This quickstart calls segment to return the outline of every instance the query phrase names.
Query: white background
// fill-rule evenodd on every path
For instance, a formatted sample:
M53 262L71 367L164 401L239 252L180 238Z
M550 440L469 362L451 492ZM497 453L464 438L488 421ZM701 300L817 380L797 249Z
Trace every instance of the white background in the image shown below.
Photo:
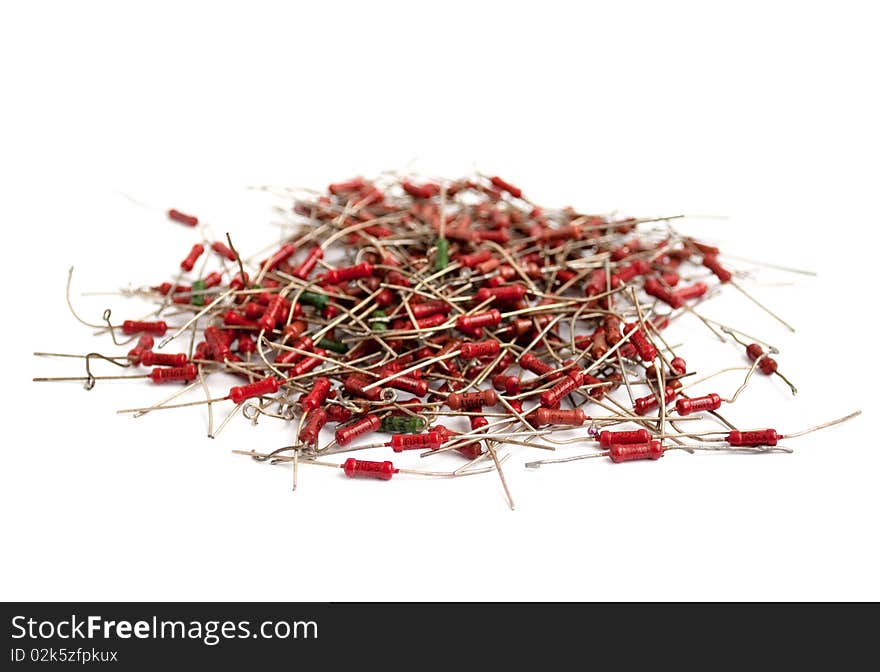
M3 269L5 286L0 591L2 599L360 600L371 599L880 599L875 391L878 126L876 21L865 3L544 3L143 3L5 3L0 13ZM862 417L839 428L788 442L795 454L757 457L670 454L659 462L615 465L596 460L526 472L520 452L506 466L518 509L507 511L495 475L450 481L398 478L390 483L349 481L329 469L302 467L300 491L290 493L290 471L230 455L232 448L270 449L289 441L293 430L265 422L255 429L238 419L214 443L206 438L203 411L171 411L132 421L113 410L156 400L166 392L136 382L100 384L88 394L76 384L38 385L30 377L80 371L74 361L34 359L34 349L70 352L112 349L67 314L62 291L68 265L77 264L76 293L163 280L193 242L193 233L120 196L122 191L157 209L175 207L194 212L254 247L273 239L267 202L242 188L265 183L321 187L331 180L408 166L451 177L477 168L506 175L540 203L637 214L724 214L729 220L691 220L681 228L718 242L732 254L817 270L817 278L771 272L743 282L799 328L793 337L737 295L706 304L706 311L780 345L780 367L802 390L793 400L779 380L759 379L727 413L737 424L794 430L862 408ZM685 357L703 372L741 364L741 354L684 320L673 338L690 343ZM137 308L118 298L76 299L91 317L110 304L120 319ZM728 377L716 386L726 393L737 384Z

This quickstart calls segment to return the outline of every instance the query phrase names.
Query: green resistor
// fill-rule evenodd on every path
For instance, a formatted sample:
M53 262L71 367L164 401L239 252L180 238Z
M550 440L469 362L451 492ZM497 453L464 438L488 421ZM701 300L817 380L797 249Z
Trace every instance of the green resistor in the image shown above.
M371 322L371 329L374 331L383 331L387 330L387 324L384 320L380 321ZM371 318L382 318L386 317L385 311L381 310L376 310L371 314Z
M335 340L325 338L318 341L317 346L321 348L341 354L345 354L349 350L349 346L345 343Z
M420 433L425 427L425 419L413 416L392 416L385 416L381 421L380 431L391 433Z
M204 291L207 287L205 281L201 280L195 280L192 284L191 304L197 306L205 306L205 294L197 293Z
M449 242L444 238L438 238L436 244L437 253L435 259L435 269L439 271L445 269L449 262Z
M314 306L320 309L326 308L329 298L327 295L305 291L299 295L299 300L303 302Z

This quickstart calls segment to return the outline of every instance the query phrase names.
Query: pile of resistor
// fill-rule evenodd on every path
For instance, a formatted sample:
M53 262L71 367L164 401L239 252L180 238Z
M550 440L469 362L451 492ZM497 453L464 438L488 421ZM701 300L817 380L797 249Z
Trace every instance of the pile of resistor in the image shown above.
M385 176L374 181L358 178L330 185L325 193L274 189L288 213L284 239L261 255L243 259L238 251L246 241L209 236L210 229L193 216L170 209L169 219L192 228L201 237L167 280L137 293L157 302L153 316L100 326L136 341L125 353L101 356L125 367L154 367L141 376L159 384L187 385L167 399L127 411L138 415L202 403L225 410L223 425L240 410L247 419L275 418L290 425L290 446L240 453L270 463L309 464L338 468L347 476L389 480L397 473L451 477L497 472L513 505L501 466L512 453L554 451L565 455L531 461L527 467L601 456L613 461L656 460L669 451L773 452L783 436L773 428L737 428L723 416L723 406L734 401L753 375L781 377L772 346L697 313L698 305L724 285L742 290L717 248L675 231L675 217L634 219L539 207L505 179L480 175L454 181ZM685 392L697 373L662 336L666 326L685 312L695 314L708 332L736 347L743 370L740 389L728 399L716 393L691 396ZM208 391L205 380L219 371L242 379L225 396L175 404L180 393ZM414 455L379 461L331 457L367 447ZM458 456L462 463L445 472L419 468L441 452ZM709 431L692 431L686 421L699 417L716 423ZM172 343L184 352L169 354L164 348ZM87 385L101 378L88 371Z

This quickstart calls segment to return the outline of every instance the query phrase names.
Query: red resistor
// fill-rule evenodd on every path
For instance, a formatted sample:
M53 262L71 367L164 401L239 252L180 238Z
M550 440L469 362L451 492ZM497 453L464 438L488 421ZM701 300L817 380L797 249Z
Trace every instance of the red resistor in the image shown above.
M339 284L350 281L370 277L374 270L373 264L364 262L354 266L328 270L322 277L321 282L328 284Z
M496 269L501 265L501 261L498 258L492 257L487 260L482 262L476 266L476 272L481 275L487 274Z
M650 433L645 429L640 429L636 430L614 431L603 430L599 433L599 442L601 447L607 448L614 444L627 444L648 443L651 439Z
M468 459L474 459L482 454L482 442L476 441L455 448L456 452L462 455ZM438 432L442 438L442 442L445 443L459 434L451 430L442 425L435 425L429 430Z
M471 460L475 459L483 454L482 445L481 441L475 441L456 448L456 452Z
M607 343L614 347L622 338L621 329L621 323L620 319L613 315L607 315L603 320L603 329Z
M777 371L778 365L777 361L770 357L764 357L759 364L760 370L766 375L770 375ZM747 346L746 351L749 358L753 361L757 360L764 352L763 348L758 343L753 343Z
M650 264L643 260L637 259L630 264L619 268L617 271L618 276L622 282L628 282L638 276L644 275L650 272L651 270Z
M239 313L233 310L229 310L224 313L223 320L225 325L232 326L241 326L253 328L258 328L258 324L252 320L247 319ZM246 304L249 306L258 304Z
M591 398L598 401L604 398L608 386L600 379L584 373L583 385L588 386L597 386L587 390L587 395Z
M289 339L295 339L301 335L308 327L306 322L297 320L286 325L283 329L282 332L285 337Z
M204 279L205 288L209 288L217 286L221 284L223 279L221 274L215 271L208 274Z
M320 348L315 348L313 356L306 357L300 361L288 370L288 378L295 378L303 375L314 369L321 364L326 356L326 351Z
M777 433L775 429L764 429L762 430L736 431L730 432L726 438L727 442L733 446L756 446L763 445L776 446L779 438L785 438Z
M719 395L714 392L704 396L687 399L679 399L676 403L676 410L679 415L688 415L694 412L717 410L721 405L721 399Z
M299 440L305 444L312 445L316 444L321 430L328 420L328 412L323 408L318 407L310 410L305 422L298 436Z
M309 276L311 272L317 264L319 260L323 258L323 249L319 246L314 246L300 265L294 270L293 275L298 278L304 280Z
M187 292L191 291L191 285L173 285L168 282L163 282L161 285L151 288L163 295L168 295L172 290L176 293L181 292Z
M216 241L211 244L211 249L217 254L231 261L236 261L236 256L232 249L220 241Z
M246 385L231 387L227 398L238 404L250 398L276 393L279 388L279 380L271 376Z
M338 423L348 422L351 418L352 414L351 410L343 406L336 404L329 404L327 410L328 419Z
M480 288L476 293L475 298L477 302L483 302L490 298L494 298L501 301L516 301L522 299L526 294L528 290L525 286L518 284L510 284L492 288L488 287Z
M733 277L731 272L727 270L721 265L716 256L712 255L705 255L703 258L703 265L711 270L716 276L722 284L730 281Z
M474 411L480 409L484 406L494 406L498 401L497 393L491 389L486 389L481 392L471 393L452 393L446 399L447 406L452 410Z
M539 376L548 376L548 380L552 380L561 377L565 375L563 371L559 371L549 364L538 358L531 353L525 353L520 359L518 363L524 369L534 373Z
M364 207L382 202L384 198L382 191L372 186L370 188L362 191L361 197L357 204ZM380 237L375 233L370 230L372 229L381 228L379 227L370 227L364 230L375 236Z
M365 398L371 401L381 401L382 388L378 387L371 388L370 390L362 389L372 382L360 374L352 374L343 379L343 386L346 391L353 395Z
M444 301L432 300L428 300L423 302L411 305L411 310L413 315L417 320L439 314L447 315L451 309L450 305Z
M613 444L608 447L609 456L612 461L616 463L629 461L649 459L656 460L663 456L665 450L660 441L653 440L645 443L619 444Z
M167 213L168 217L173 221L184 224L191 227L197 226L199 222L198 218L194 216L185 214L178 210L174 209L170 209Z
M305 355L297 350L312 351L314 347L313 341L309 336L304 336L293 343L292 346L295 350L287 350L277 356L275 360L275 364L292 364L301 360Z
M579 409L551 409L542 407L533 411L526 417L534 426L553 425L562 425L579 426L583 425L587 418L583 410Z
M521 415L523 414L523 408L522 404L519 400L513 399L507 400L507 402L511 409L517 413Z
M389 271L385 277L386 283L391 285L405 287L410 287L412 284L406 276L397 271Z
M312 387L309 393L302 396L299 401L302 408L307 411L313 411L323 405L326 400L331 388L331 381L327 378L322 376L314 379Z
M509 396L514 396L519 394L522 388L520 378L517 376L510 376L502 374L498 374L492 377L493 386L497 390L502 391Z
M127 335L131 335L139 333L147 333L161 336L165 334L167 330L167 324L163 321L139 321L127 320L123 322L122 329L123 333Z
M425 372L430 373L437 367L443 368L445 370L449 373L454 374L457 372L457 368L454 362L451 359L433 363L429 365ZM434 355L437 357L442 357L456 350L462 342L461 339L456 338L452 338Z
M621 261L632 254L636 250L632 250L629 245L625 244L611 250L611 257L612 261Z
M128 356L133 365L140 364L143 353L150 350L154 344L154 338L146 333L139 338L137 346L128 352Z
M720 249L718 247L697 241L691 238L689 238L687 242L694 246L701 254L712 256L716 256L720 253Z
M386 383L391 387L413 394L420 397L424 396L428 391L428 382L411 376L402 375L390 380Z
M331 194L337 195L359 191L367 185L363 179L359 177L347 181L331 184L327 187Z
M764 352L763 348L757 343L752 343L746 347L746 352L749 358L753 361L758 359Z
M487 250L482 250L475 253L467 255L462 255L457 257L456 260L459 264L465 267L473 268L484 262L490 260L493 256L491 251Z
M468 315L463 315L457 318L455 327L461 331L470 331L478 328L487 327L494 327L501 323L501 314L496 308L485 312Z
M154 383L160 383L176 381L189 381L195 379L198 373L196 365L192 364L188 364L181 367L165 368L155 368L150 372L150 377Z
M230 358L231 354L230 348L223 331L214 326L210 326L205 329L204 334L205 338L214 358L219 361L222 361Z
M381 419L376 415L371 413L349 425L338 428L335 433L335 437L337 444L343 446L347 445L356 438L362 435L379 430L381 423Z
M541 393L539 398L542 406L551 408L557 406L564 397L584 383L584 375L579 369L571 372L557 383L551 388Z
M657 350L652 344L648 342L638 324L636 323L625 324L624 331L627 334L634 332L630 338L630 341L634 346L643 362L652 361L657 355Z
M522 190L512 185L508 182L497 176L494 176L490 178L492 185L499 189L507 192L516 198L522 198Z
M350 478L372 478L382 480L391 480L394 474L400 471L389 461L374 461L358 460L354 458L348 458L343 465L345 475Z
M472 232L472 237L474 242L477 243L488 240L496 243L500 245L503 245L509 242L511 238L509 232L505 229L499 229L495 230L478 230Z
M656 396L652 394L635 400L634 405L634 410L637 415L646 415L652 410L658 407L658 404ZM668 386L665 388L665 404L668 405L673 401L678 391Z
M401 185L405 192L414 198L425 199L429 199L436 195L439 191L439 187L433 184L417 185L408 181L403 181Z
M587 284L586 291L588 296L604 293L608 291L609 285L612 290L620 287L622 281L619 275L615 274L606 277L606 272L597 269L592 273L590 282Z
M596 329L590 337L590 352L595 359L599 359L603 357L607 354L609 349L605 333L603 327L597 327ZM621 349L621 355L627 354ZM586 342L585 338L582 342Z
M420 434L397 434L393 435L389 444L392 448L394 452L400 452L408 450L434 450L439 449L443 442L443 438L439 432L433 431Z
M249 283L250 279L247 273L245 273L243 279L240 273L236 274L230 282L230 288L237 290L241 290Z
M644 289L646 293L660 300L674 308L680 308L683 304L683 300L678 296L665 287L655 278L649 276L644 283Z
M778 367L778 364L776 360L770 357L766 357L759 363L759 367L762 372L766 375L770 375L776 372Z
M280 318L280 314L284 306L285 298L280 295L273 295L268 304L263 314L257 322L258 326L262 329L268 331L273 329Z
M472 430L476 430L487 426L489 423L488 419L482 416L470 416L469 420L470 424Z
M708 289L708 287L705 283L697 282L690 286L681 288L674 292L674 296L683 301L686 300L702 297Z
M374 299L378 307L384 307L391 305L395 298L395 294L389 288L384 288L378 293Z
M687 372L687 367L686 363L684 359L680 357L676 357L671 360L670 364L670 368L674 374L681 376Z
M647 321L658 331L666 329L669 325L669 319L668 315L664 315L660 316L656 316L652 319Z
M268 259L263 262L263 267L269 270L274 270L283 262L290 258L296 251L296 247L291 243L285 243Z
M661 278L663 280L664 284L670 287L675 287L679 283L680 279L679 275L674 272L669 271L662 273Z
M499 341L492 339L486 341L463 343L460 347L461 356L466 359L479 358L492 358L500 354L501 345Z
M444 314L436 314L425 318L417 320L415 324L415 328L423 330L431 329L442 325L446 322L447 318Z
M181 261L180 266L184 271L191 271L199 257L201 256L205 249L203 245L196 243L191 249L191 250L185 259Z
M140 363L145 366L162 366L181 367L185 365L188 360L187 355L182 353L178 354L160 353L156 353L150 350L147 350L141 353Z
M238 345L238 352L244 354L251 354L256 351L256 342L248 335L240 332L237 339Z

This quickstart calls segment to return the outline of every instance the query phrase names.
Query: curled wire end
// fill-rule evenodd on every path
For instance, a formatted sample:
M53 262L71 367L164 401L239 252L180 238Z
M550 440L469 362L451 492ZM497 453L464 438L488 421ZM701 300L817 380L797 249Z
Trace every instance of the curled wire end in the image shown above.
M104 311L102 317L102 321L106 323L106 325L109 329L112 339L115 345L124 345L118 341L115 334L115 330L110 320L112 312L109 308Z
M279 453L291 450L295 451L299 448L299 444L296 445L286 446L275 450L268 454L264 459L259 461L269 460L270 464L276 464L290 460L289 456L280 456Z
M94 376L91 371L91 360L94 358L100 358L122 368L129 368L131 365L129 361L120 362L113 358L111 358L99 353L92 352L85 355L85 362L86 376L84 386L84 388L88 391L94 388L97 379ZM105 312L109 313L109 310Z
M254 424L257 424L257 419L260 413L260 409L256 407L252 400L243 405L242 409L242 413L246 419L250 421Z

